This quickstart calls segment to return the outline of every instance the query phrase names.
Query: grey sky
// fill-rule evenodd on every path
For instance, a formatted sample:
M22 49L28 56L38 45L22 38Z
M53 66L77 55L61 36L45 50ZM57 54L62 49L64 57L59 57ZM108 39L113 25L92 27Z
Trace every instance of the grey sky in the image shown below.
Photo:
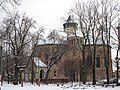
M26 12L27 16L28 15L37 21L38 25L44 26L47 29L51 29L49 30L56 29L61 29L62 27L63 22L60 21L62 21L61 18L61 17L65 16L66 12L68 12L72 5L74 5L75 0L22 0L22 4L19 8L20 11L22 12Z

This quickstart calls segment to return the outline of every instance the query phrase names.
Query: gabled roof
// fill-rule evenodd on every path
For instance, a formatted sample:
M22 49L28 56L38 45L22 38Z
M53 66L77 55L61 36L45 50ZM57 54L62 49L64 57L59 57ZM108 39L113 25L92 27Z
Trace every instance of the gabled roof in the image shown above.
M42 62L40 58L34 57L34 61L36 65L37 66L44 67L44 68L48 66Z

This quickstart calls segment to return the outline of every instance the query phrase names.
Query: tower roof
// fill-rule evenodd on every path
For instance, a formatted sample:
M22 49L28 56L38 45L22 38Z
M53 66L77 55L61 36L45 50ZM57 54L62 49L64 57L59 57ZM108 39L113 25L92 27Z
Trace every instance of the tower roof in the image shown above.
M74 19L72 15L69 15L69 16L66 22L70 23L68 22L74 22Z

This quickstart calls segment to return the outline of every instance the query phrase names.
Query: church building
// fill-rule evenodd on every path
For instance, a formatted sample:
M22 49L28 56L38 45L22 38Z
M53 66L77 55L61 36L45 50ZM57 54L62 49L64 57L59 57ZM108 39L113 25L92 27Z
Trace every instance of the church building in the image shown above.
M64 31L67 35L67 40L65 40L63 44L43 44L36 46L35 52L35 56L41 59L41 60L46 66L46 68L44 71L41 67L41 74L45 73L42 75L41 80L44 80L47 73L48 74L46 79L50 82L55 82L78 81L82 81L84 76L86 81L92 81L93 75L93 51L94 53L93 49L94 45L93 44L89 45L84 45L84 38L76 35L76 32L78 28L78 24L74 21L71 15L70 15L67 20L63 25L64 29ZM112 78L113 76L112 62L111 55L111 46L109 46L109 60L107 61L103 58L106 56L102 53L104 52L107 54L108 50L107 52L108 45L104 45L104 49L102 44L96 44L96 49L95 54L96 52L95 61L95 71L96 81L104 79L106 79L106 62L110 63L109 64L108 66L109 74L109 78ZM83 46L84 48L84 57L83 56ZM91 54L89 53L90 51L90 46L91 48ZM48 73L46 69L49 69L48 71ZM84 61L83 62L83 57L84 59Z

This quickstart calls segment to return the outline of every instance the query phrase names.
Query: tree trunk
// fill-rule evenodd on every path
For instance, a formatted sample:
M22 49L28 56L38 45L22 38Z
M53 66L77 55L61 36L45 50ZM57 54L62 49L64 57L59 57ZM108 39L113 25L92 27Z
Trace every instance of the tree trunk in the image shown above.
M15 66L15 70L14 83L12 84L17 85L18 85L18 74L19 70L17 66L17 63Z
M31 84L35 83L34 82L34 69L33 65L33 61L32 59L32 64L31 75Z
M6 68L7 72L6 70L7 73L7 77L8 83L9 85L9 76L8 65L7 66L7 70ZM6 62L7 60L7 64L9 63L8 60L8 56Z
M85 63L85 48L84 46L83 53L83 59L82 70L83 76L82 74L83 78L83 84L86 84L86 79L85 81L86 76Z
M107 50L108 52L107 51L108 55L107 59L108 57L107 62L106 72L107 80L107 84L109 84L109 58L110 60L109 56L110 58L109 51L109 45L107 43L108 47L107 45Z
M81 63L83 62L79 61L79 65L80 71L79 70L80 74L80 81L82 82L83 81L82 76L82 64Z
M109 67L107 65L106 70L107 81L107 84L109 84Z
M22 80L22 72L20 70L19 75L19 84L21 84Z
M95 61L96 57L95 59L96 53L96 46L94 44L94 50L93 54L94 52L93 59L93 65L92 70L93 68L93 79L92 84L95 85L96 83L96 79L95 66Z
M118 85L119 73L118 74L119 70L119 63L116 59L117 63L116 61L117 66L116 77L116 84L118 87Z
M47 80L49 73L50 69L49 67L45 75L44 84L47 84L48 83Z
M10 81L9 75L10 76L8 72L8 71L7 69L7 73L8 85Z

